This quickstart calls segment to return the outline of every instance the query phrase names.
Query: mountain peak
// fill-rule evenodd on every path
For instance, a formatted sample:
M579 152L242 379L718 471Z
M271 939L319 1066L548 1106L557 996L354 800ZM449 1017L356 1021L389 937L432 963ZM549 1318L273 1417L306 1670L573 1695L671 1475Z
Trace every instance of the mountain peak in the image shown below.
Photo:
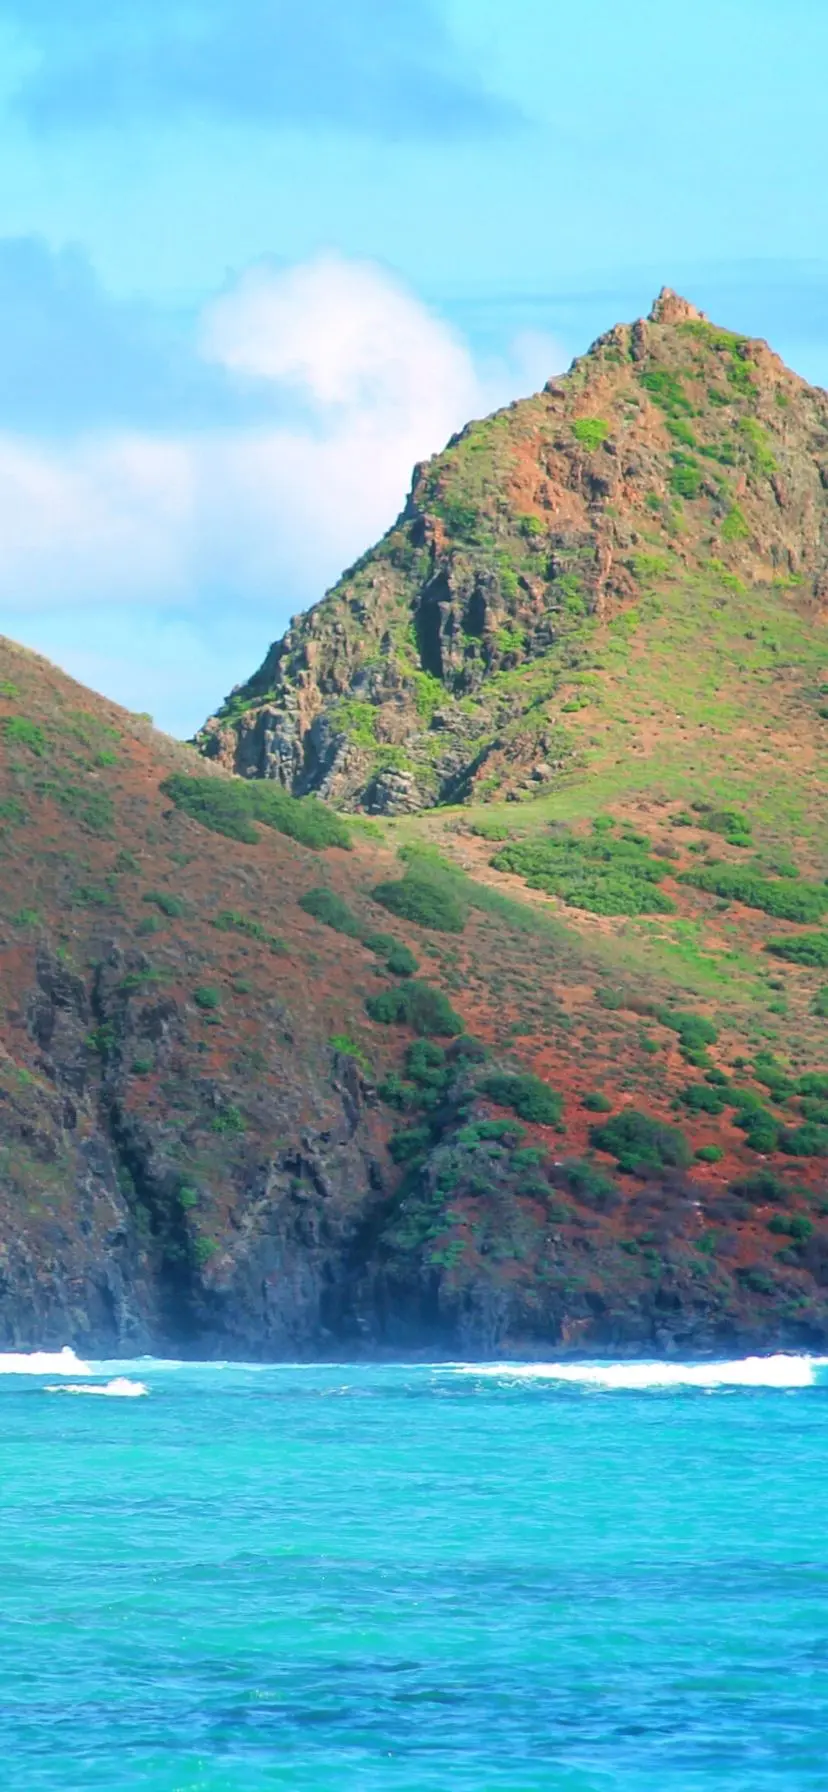
M664 286L659 293L649 313L648 321L657 324L673 325L688 322L707 322L706 314L669 287Z
M388 534L271 648L259 670L204 727L197 743L206 756L245 776L276 780L297 795L315 793L346 809L389 815L501 795L517 799L566 777L586 727L569 718L595 707L599 668L621 632L666 598L678 605L693 640L705 605L753 606L769 590L779 612L794 601L816 607L828 590L828 397L790 373L763 343L714 324L684 298L664 287L647 320L614 327L541 392L465 428L432 460L417 467L407 505Z

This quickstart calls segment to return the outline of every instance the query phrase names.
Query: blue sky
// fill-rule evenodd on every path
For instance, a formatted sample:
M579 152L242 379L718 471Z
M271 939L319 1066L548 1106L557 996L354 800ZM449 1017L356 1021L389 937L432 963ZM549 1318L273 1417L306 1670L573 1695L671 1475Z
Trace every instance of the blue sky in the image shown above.
M540 384L614 320L643 312L662 283L677 286L719 320L767 337L807 377L828 385L828 297L825 70L828 65L828 7L816 0L698 0L691 10L645 0L580 0L303 0L0 0L0 627L175 732L187 732L261 656L271 638L394 518L414 459L435 449L463 419Z

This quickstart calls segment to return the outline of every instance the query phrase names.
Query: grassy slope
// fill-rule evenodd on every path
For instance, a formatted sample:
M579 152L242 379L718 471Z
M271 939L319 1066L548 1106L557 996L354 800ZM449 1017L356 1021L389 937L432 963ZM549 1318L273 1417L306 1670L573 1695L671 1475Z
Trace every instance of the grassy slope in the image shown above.
M474 834L528 838L558 821L580 826L605 813L636 824L654 840L681 851L676 870L693 866L692 845L706 857L742 863L747 856L701 828L671 828L669 819L697 800L742 811L751 823L755 852L771 861L782 852L808 877L828 876L828 846L824 818L826 720L820 716L820 687L828 670L824 633L776 591L727 592L699 583L667 585L615 622L595 627L590 671L577 686L585 707L569 719L579 738L578 764L546 795L524 791L522 803L492 801L384 824L389 838L440 840L448 853L497 888L506 880L488 867L496 848ZM761 954L763 941L786 931L786 924L736 904L723 911L716 899L686 888L671 889L680 910L675 918L662 916L608 921L523 890L523 898L558 913L621 980L647 972L666 987L726 1012L745 1043L767 1040L800 1061L825 1057L825 1027L809 1010L821 977ZM786 994L769 986L783 981ZM789 1015L777 1012L783 999Z

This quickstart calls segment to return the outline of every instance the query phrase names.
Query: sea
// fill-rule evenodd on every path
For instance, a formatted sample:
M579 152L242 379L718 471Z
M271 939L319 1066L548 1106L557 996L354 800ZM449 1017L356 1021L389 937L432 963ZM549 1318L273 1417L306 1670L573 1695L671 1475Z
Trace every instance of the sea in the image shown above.
M84 1363L69 1353L0 1357L0 1783L4 1792L588 1792L790 1792L828 1787L828 1359L782 1356L717 1363L356 1364Z

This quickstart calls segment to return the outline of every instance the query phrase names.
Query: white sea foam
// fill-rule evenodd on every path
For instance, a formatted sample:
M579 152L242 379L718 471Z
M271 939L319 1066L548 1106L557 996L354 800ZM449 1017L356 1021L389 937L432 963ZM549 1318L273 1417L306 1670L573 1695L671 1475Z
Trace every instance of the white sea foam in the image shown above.
M86 1375L94 1373L90 1365L79 1359L72 1349L66 1347L59 1352L0 1353L0 1375Z
M801 1388L816 1385L817 1370L828 1365L828 1358L778 1354L773 1356L704 1363L631 1362L595 1363L502 1363L483 1365L454 1365L457 1371L465 1374L524 1380L566 1383L604 1389L641 1391L687 1387L707 1389L720 1387Z
M71 1384L63 1383L47 1386L45 1392L75 1395L88 1395L118 1398L136 1398L148 1395L149 1391L145 1384L121 1377L104 1384Z

